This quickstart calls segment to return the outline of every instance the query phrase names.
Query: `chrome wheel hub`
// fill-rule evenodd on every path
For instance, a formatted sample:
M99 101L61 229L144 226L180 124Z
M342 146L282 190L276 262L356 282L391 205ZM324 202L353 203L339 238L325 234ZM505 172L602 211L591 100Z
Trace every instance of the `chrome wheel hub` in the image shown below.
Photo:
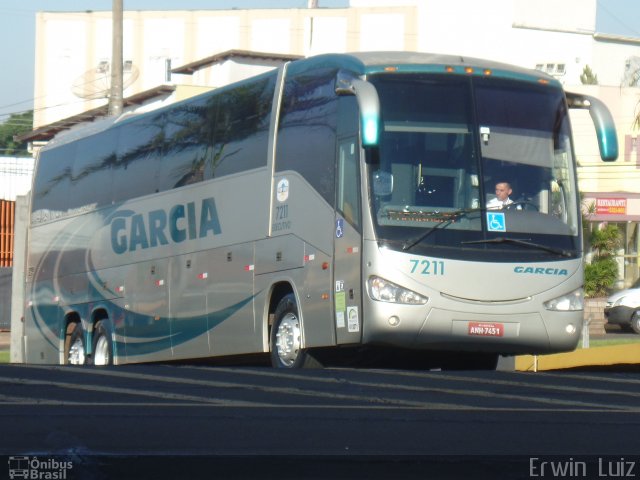
M298 318L292 313L287 313L280 322L276 335L276 347L278 356L284 365L291 366L295 363L299 353L301 344L301 337L300 324Z
M74 341L74 343L70 346L68 358L68 363L71 365L84 365L85 361L85 350L83 341L79 338Z
M103 335L98 338L96 343L94 355L94 365L108 365L110 361L109 347L109 343L106 337Z

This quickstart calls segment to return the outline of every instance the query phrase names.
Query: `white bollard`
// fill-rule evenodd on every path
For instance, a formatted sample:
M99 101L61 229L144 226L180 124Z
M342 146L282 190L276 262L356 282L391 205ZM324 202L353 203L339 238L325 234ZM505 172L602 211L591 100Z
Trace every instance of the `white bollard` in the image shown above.
M589 341L589 324L591 323L592 317L590 314L589 317L583 321L582 338L582 348L590 348Z

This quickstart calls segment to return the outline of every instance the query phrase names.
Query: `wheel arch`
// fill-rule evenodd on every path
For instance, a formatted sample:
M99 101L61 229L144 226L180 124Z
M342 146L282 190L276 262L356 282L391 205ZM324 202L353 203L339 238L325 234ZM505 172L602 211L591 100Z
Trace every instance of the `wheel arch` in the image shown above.
M321 368L322 364L317 358L314 353L305 347L304 323L301 310L300 299L292 283L284 282L283 284L275 285L269 298L269 316L270 320L269 339L269 349L272 367L280 368Z
M106 307L101 305L94 308L91 312L91 332L89 346L90 344L90 354L93 355L93 346L94 336L98 322L105 320L109 321L111 317L110 317ZM113 336L113 327L109 330L111 333Z
M65 314L63 318L62 341L62 348L60 360L60 364L65 365L69 362L67 361L70 349L73 335L77 325L80 325L82 329L82 334L85 352L85 355L88 342L86 326L80 314L77 310L68 310Z
M269 324L270 325L274 322L272 317L277 307L279 302L286 296L293 293L296 297L297 302L297 296L294 288L292 284L288 281L279 281L272 286L269 296L268 308Z
M61 331L62 335L63 347L63 356L66 356L68 349L70 340L74 330L77 323L82 323L82 319L79 313L75 310L71 310L66 312L63 319L63 327ZM86 329L85 334L86 336Z
M264 352L270 352L270 344L271 328L275 319L275 312L280 301L287 295L292 294L295 296L297 304L299 305L298 298L293 282L289 280L279 280L272 284L269 290L266 303L266 317L264 323L264 338L263 336Z
M74 310L69 310L71 311L66 312L64 318L64 330L67 335L69 333L70 325L77 323L81 323L82 319L78 311Z

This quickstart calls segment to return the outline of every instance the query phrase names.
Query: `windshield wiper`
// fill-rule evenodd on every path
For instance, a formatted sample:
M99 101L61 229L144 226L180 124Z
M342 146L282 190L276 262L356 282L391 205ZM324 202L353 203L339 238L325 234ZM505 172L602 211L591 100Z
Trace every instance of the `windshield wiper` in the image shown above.
M406 251L410 249L427 238L429 236L438 229L445 228L455 221L468 216L473 213L485 211L485 208L474 208L470 209L463 209L451 212L443 212L438 215L441 222L430 228L416 238L407 240L402 246L402 250Z
M527 248L538 249L559 255L565 257L572 257L573 253L570 251L556 248L545 245L524 240L506 237L498 237L498 238L460 242L463 244L475 244L498 243L507 243L522 246Z

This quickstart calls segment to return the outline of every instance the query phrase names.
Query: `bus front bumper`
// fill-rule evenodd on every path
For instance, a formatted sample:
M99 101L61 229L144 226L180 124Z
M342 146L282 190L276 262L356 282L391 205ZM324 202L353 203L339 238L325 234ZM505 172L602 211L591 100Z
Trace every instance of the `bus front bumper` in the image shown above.
M420 308L406 306L384 307L378 308L373 322L363 329L363 343L388 345L416 349L458 351L477 351L499 353L504 355L519 354L541 354L571 351L575 349L581 335L583 311L567 312L527 312L503 314L495 313L475 313L437 308L432 308L427 312ZM419 309L424 315L418 314Z

